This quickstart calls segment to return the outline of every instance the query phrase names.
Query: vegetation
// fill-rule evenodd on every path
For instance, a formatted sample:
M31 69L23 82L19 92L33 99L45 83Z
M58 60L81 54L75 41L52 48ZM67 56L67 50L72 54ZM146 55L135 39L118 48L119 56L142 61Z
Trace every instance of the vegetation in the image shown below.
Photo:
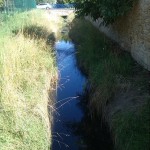
M62 4L67 3L74 3L76 1L74 0L57 0L57 3L64 3Z
M114 22L117 18L126 14L133 7L134 3L137 0L76 0L77 4L77 14L80 16L90 15L95 20L101 17L106 25Z
M127 53L123 54L116 50L117 51L110 51L110 43L104 35L100 35L98 29L94 28L89 22L85 21L76 20L73 25L72 29L70 33L71 38L78 44L80 45L78 48L79 53L78 54L78 61L81 68L85 69L89 77L91 85L91 87L96 87L103 90L97 96L99 97L98 105L101 101L102 104L106 104L111 97L114 93L115 89L117 88L116 85L115 81L116 79L116 75L128 76L128 75L132 74L132 66L133 62L131 58ZM77 33L76 31L81 31ZM93 101L94 99L96 97L93 97ZM98 108L100 110L103 108ZM102 105L99 105L100 106L102 107Z
M3 6L4 2L3 0L0 0L0 7Z
M73 0L36 0L37 5L39 3L46 2L54 4L57 3L61 4L68 3L73 3L75 1Z
M30 11L32 12L27 12L16 14L13 16L1 16L0 33L0 150L48 150L50 146L50 126L48 116L48 112L47 108L48 104L49 95L52 96L53 88L56 82L57 78L57 69L55 63L55 58L50 43L53 38L47 41L48 35L52 34L53 30L57 32L59 28L62 24L61 19L56 17L54 18L48 19L48 16L39 11ZM45 32L47 36L39 36L44 34L45 34ZM32 29L33 32L27 32ZM47 91L50 90L50 93Z
M149 150L150 146L149 140L150 138L150 115L150 102L148 101L143 107L138 110L138 112L132 112L120 113L116 115L113 119L113 129L116 134L116 140L117 148L120 150Z
M150 124L149 110L150 106L149 99L149 86L148 84L150 79L148 71L146 71L133 61L130 55L119 48L116 44L111 42L108 38L98 31L90 22L83 20L76 19L71 26L70 36L77 45L78 50L77 57L79 65L84 72L88 75L90 86L90 100L88 103L90 109L93 115L95 114L102 115L108 122L115 140L114 141L117 149L122 150L142 150L140 149L148 150L150 147L149 141L150 133L149 122Z
M36 2L37 4L45 2L50 3L56 3L56 0L36 0Z

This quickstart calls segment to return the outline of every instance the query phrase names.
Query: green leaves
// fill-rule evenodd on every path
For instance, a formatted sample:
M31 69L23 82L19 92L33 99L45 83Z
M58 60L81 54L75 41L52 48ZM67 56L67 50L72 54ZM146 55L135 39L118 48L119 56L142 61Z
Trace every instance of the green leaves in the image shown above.
M117 18L126 14L133 6L135 0L76 0L77 4L76 9L76 11L79 16L90 15L92 16L94 20L98 19L100 17L102 18L106 26L107 25L113 23Z

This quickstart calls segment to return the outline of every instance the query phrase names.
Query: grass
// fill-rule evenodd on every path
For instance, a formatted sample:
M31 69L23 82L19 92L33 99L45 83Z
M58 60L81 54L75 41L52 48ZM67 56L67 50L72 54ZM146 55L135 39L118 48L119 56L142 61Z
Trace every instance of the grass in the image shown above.
M149 140L150 138L150 115L150 104L149 102L146 104L136 112L132 112L120 113L114 116L113 120L113 124L114 128L113 129L116 134L115 140L117 148L117 149L124 150L149 150L150 146Z
M75 19L71 25L70 36L77 45L78 52L77 54L78 64L84 72L88 75L90 86L90 97L89 106L92 113L96 113L103 116L108 121L113 133L116 144L119 150L140 150L142 146L147 145L142 149L148 150L150 146L149 141L150 134L149 129L149 112L148 110L150 106L148 100L149 102L149 80L150 80L148 71L146 71L137 64L128 53L121 50L119 46L112 42L89 22L83 19Z
M57 81L57 68L55 64L55 57L51 43L55 39L48 39L51 34L57 36L59 30L62 26L62 20L57 17L50 19L47 14L39 11L31 11L29 12L19 13L12 16L1 16L0 29L0 150L48 150L50 147L50 140L51 136L50 129L50 125L48 115L48 104L51 99L49 99L53 93L53 88ZM35 32L27 32L32 29ZM37 29L36 31L33 29Z
M125 76L129 76L132 72L132 64L133 62L129 54L125 53L125 54L121 53L117 50L113 51L110 51L110 46L111 48L110 42L104 35L99 33L99 31L95 28L88 22L84 20L80 21L81 20L76 20L73 25L70 34L71 38L79 45L78 47L78 51L79 53L77 54L79 66L81 66L81 68L86 70L87 74L88 74L91 85L98 88L103 89L101 93L98 93L101 95L98 95L99 99L99 103L106 104L107 102L111 97L117 87L115 85L115 81L117 77L118 79L117 75ZM76 32L79 30L81 32ZM103 105L99 105L97 106L101 106Z

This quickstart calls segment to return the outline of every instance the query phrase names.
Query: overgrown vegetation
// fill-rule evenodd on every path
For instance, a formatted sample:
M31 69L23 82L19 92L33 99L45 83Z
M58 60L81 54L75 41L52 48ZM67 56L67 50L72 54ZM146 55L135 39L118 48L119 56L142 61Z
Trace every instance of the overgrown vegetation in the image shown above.
M39 11L30 11L32 12L27 12L16 14L13 16L1 16L0 35L0 150L48 150L50 146L50 126L48 116L48 112L47 108L48 104L49 95L48 91L50 90L50 97L53 91L53 87L56 83L57 77L57 69L55 63L55 59L54 54L52 50L52 46L48 45L52 39L47 43L47 38L55 31L56 33L62 24L61 19L56 17L54 18L50 17L46 14ZM31 30L35 32L26 32Z
M116 115L115 116L113 119L113 124L114 128L113 129L116 134L116 144L118 149L121 150L149 150L150 146L149 140L150 138L150 115L150 102L148 102L136 112L132 112L120 113Z
M100 35L99 31L96 28L92 27L91 23L88 22L83 20L82 21L78 20L76 20L73 25L72 29L70 33L71 37L76 43L80 45L78 48L79 53L78 54L78 61L81 68L85 69L89 77L91 85L91 87L95 87L99 88L100 93L96 93L98 94L93 97L93 101L98 95L100 101L96 102L99 104L100 102L105 106L108 101L112 96L117 88L116 83L116 79L119 78L117 75L128 76L133 73L132 72L132 66L133 62L131 58L127 53L123 54L116 50L117 51L110 51L110 43L104 35ZM103 108L98 108L101 110ZM102 105L98 105L100 106L102 107ZM76 32L79 31L81 32Z
M138 150L142 149L147 150L150 148L149 139L150 135L149 122L150 124L149 110L150 106L149 99L149 79L150 81L149 73L142 68L136 63L133 60L129 54L120 49L120 47L113 43L105 36L101 33L89 22L84 20L76 19L72 24L70 35L72 39L77 45L78 51L77 56L79 65L85 73L86 72L89 78L90 88L90 97L89 106L93 114L95 113L104 117L108 122L110 126L112 132L114 136L114 141L116 146L118 150Z
M4 2L3 0L0 0L0 7L3 6Z
M106 25L114 22L117 18L126 14L133 7L134 3L137 0L76 0L77 4L76 6L77 11L76 11L79 16L85 16L89 15L95 20L101 17Z

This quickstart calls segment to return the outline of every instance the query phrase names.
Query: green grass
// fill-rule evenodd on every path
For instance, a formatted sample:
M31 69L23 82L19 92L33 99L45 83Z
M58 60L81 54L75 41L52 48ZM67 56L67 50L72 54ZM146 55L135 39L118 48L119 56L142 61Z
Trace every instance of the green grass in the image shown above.
M95 87L102 89L102 93L101 91L98 96L99 97L99 101L93 99L93 101L97 102L103 104L97 106L100 107L104 104L105 107L105 105L111 98L116 88L116 80L118 76L122 76L126 77L132 74L132 64L133 62L129 54L125 53L120 53L119 50L111 50L111 44L109 40L95 28L91 25L91 23L84 20L75 20L73 24L70 33L70 35L74 42L78 44L78 51L79 53L77 54L79 66L83 69L85 69L89 77L90 83Z
M120 113L114 116L113 121L113 130L116 134L115 139L116 141L117 149L122 150L149 150L150 146L149 140L150 138L150 102L148 101L144 106L137 111L136 112L132 112Z
M113 133L116 140L115 143L119 150L139 150L141 149L148 150L150 146L149 141L150 134L149 129L149 105L147 105L147 100L149 96L148 91L150 78L149 77L148 71L146 71L133 61L132 57L126 52L120 49L116 44L111 41L103 34L97 29L89 22L83 19L75 19L71 25L70 36L73 41L77 44L78 53L77 54L78 64L81 68L88 76L89 81L91 89L90 94L90 99L89 103L91 110L94 110L93 114L94 113L102 114L104 117L109 118L109 123ZM108 114L104 113L108 105L113 107Z
M54 56L52 45L50 44L53 39L49 39L49 43L47 43L50 34L57 35L58 30L62 27L62 20L56 17L51 19L47 18L47 14L39 11L31 11L29 12L19 13L12 16L1 16L0 29L0 150L48 150L50 147L50 138L51 140L50 125L48 115L48 105L49 101L51 101L50 97L53 92L53 87L57 81L57 68L55 64L55 54ZM33 32L35 36L29 33L27 29L32 29L38 29ZM38 36L43 34L45 36Z

